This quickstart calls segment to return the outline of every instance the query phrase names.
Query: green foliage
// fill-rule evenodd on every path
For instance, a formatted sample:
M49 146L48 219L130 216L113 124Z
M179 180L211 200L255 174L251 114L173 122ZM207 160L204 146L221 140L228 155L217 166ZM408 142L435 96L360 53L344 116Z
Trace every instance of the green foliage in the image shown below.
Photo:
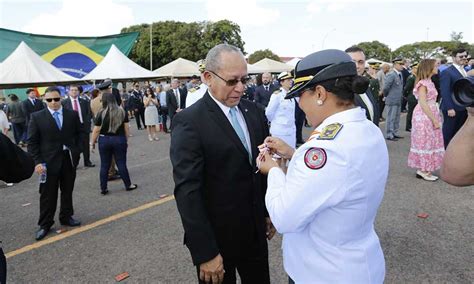
M280 61L280 60L279 56L274 53L269 49L265 49L263 50L258 50L253 53L249 56L249 63L252 64L257 62L265 58L274 59L272 60Z
M452 51L457 48L464 48L468 50L469 54L474 51L474 45L465 42L447 41L435 41L433 42L418 42L401 46L393 52L393 56L399 56L410 59L413 61L418 61L425 58L444 58L449 57Z
M193 61L205 58L209 49L218 44L225 42L237 46L244 52L244 43L240 35L241 29L236 23L226 20L215 22L196 22L188 23L172 21L157 22L152 24L152 51L153 69L160 67L180 57ZM150 24L140 24L121 29L121 33L136 31L141 33L137 41L129 56L135 62L145 68L149 69L150 65Z
M460 42L462 41L463 37L463 32L458 32L458 33L454 31L450 34L451 41Z
M389 47L385 44L378 41L374 41L370 42L362 42L355 45L363 49L367 59L373 58L384 61L390 61L391 59L391 51Z

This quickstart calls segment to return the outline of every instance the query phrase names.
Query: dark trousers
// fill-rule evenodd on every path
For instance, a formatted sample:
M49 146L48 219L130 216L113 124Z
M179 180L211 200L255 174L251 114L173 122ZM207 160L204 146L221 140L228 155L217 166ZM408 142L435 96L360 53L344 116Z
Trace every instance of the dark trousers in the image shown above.
M0 249L0 284L5 284L6 282L7 270L6 259L3 251L1 247Z
M295 110L295 114L296 134L296 142L297 144L301 144L305 142L304 141L302 135L302 130L305 119L305 113L299 107L297 102L294 103L296 104Z
M453 117L449 117L446 110L442 110L442 113L444 118L442 130L443 134L444 142L445 149L446 148L451 140L462 126L465 122L467 118L467 112L466 110L462 111L456 111L456 115Z
M265 284L270 283L269 267L268 260L268 255L259 257L257 257L244 261L236 262L224 260L224 269L225 271L223 284L236 284L236 270L238 271L242 284L254 283ZM206 282L199 280L199 266L197 266L198 278L198 283L203 284Z
M72 196L76 175L76 169L73 167L69 151L63 151L63 156L61 168L58 175L53 175L47 172L47 178L46 182L40 185L40 215L38 225L43 228L50 228L54 223L54 218L57 205L58 191L58 187L61 191L60 201L60 209L59 220L66 222L74 214L73 209L73 203Z
M90 149L89 145L90 137L90 132L88 132L84 135L82 143L83 147L83 153L82 151L84 162L84 166L88 165L86 164L91 164L90 157Z
M12 123L13 132L15 141L16 145L17 144L20 142L26 142L26 134L27 126L24 124L26 123Z
M385 107L385 103L384 98L383 96L379 96L378 98L380 113L380 118L383 118L383 112Z
M406 111L407 109L407 99L403 96L402 95L401 102L401 109L402 111Z
M141 124L142 121L144 128L145 126L145 120L144 113L144 109L138 109L138 111L135 111L135 119L137 124L137 128L140 129L142 128ZM140 121L141 119L141 122Z
M414 108L416 107L417 103L417 102L416 98L410 98L409 96L408 101L408 105L407 103L408 108L406 120L406 129L407 131L411 131L412 125L412 119Z
M127 145L127 141L125 136L103 136L101 135L98 140L99 146L99 152L101 161L100 176L100 186L102 191L107 190L108 173L110 168L112 157L114 157L118 168L118 171L124 183L126 188L130 187L131 183L128 170L126 165Z
M163 130L164 132L168 132L167 121L168 115L166 114L162 114L161 117L162 124L163 126Z

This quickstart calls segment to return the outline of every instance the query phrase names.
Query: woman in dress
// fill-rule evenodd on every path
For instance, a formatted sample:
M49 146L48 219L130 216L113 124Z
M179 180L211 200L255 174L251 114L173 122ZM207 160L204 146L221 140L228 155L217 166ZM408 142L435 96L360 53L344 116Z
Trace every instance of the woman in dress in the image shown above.
M416 77L416 81L413 93L418 101L418 103L413 112L411 138L411 146L408 158L408 166L417 169L416 173L416 177L429 181L435 181L439 178L431 173L434 171L440 169L445 151L441 126L442 123L440 113L436 103L436 99L438 94L434 84L430 79L432 75L437 74L438 70L434 59L424 59L419 63Z
M146 93L143 99L143 102L145 106L145 124L147 127L149 142L154 140L158 141L160 139L156 136L157 134L156 127L159 123L158 109L159 103L157 98L151 88L147 88Z

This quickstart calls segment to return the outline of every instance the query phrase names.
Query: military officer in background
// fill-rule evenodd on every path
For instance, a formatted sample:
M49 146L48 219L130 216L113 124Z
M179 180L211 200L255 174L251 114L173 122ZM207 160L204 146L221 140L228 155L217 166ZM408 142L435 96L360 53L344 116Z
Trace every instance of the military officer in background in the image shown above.
M269 103L265 111L266 116L270 123L270 134L283 140L283 141L294 149L296 145L296 135L295 112L295 104L294 99L285 100L285 98L292 85L293 79L292 75L288 72L283 72L278 75L278 80L281 86L280 89L277 90L271 95Z
M385 265L383 253L378 237L374 229L376 214L383 197L388 174L388 150L382 133L377 126L367 119L365 112L354 104L355 94L364 92L369 83L367 78L357 75L356 66L349 55L342 51L333 49L320 51L309 55L301 60L295 68L295 83L285 98L300 97L299 104L306 115L309 122L316 128L308 141L296 150L289 146L280 139L272 137L265 139L265 145L269 151L263 151L258 158L261 173L268 174L268 185L265 199L268 212L277 231L283 234L283 257L284 267L290 278L290 283L384 283ZM286 173L271 157L274 153L291 160Z
M189 88L188 94L186 98L186 107L189 107L203 97L206 92L208 89L207 85L205 83L203 75L202 75L205 70L205 60L200 60L199 62L198 60L198 65L199 71L201 74L200 81L201 79L201 84L190 89Z

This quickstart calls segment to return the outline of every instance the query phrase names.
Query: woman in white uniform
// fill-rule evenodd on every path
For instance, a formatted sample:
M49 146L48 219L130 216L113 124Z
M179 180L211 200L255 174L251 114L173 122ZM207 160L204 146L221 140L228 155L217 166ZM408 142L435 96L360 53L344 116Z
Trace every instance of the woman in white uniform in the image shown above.
M384 256L378 237L374 229L374 221L383 196L388 174L388 152L382 133L371 121L367 120L364 111L354 105L354 93L363 93L368 86L368 80L357 75L356 67L350 56L339 50L324 50L309 55L300 61L295 68L295 84L289 92L286 98L300 97L299 105L305 113L308 120L316 128L308 141L296 150L277 138L269 137L264 141L268 151L263 151L259 159L261 173L268 174L268 186L265 199L268 212L275 227L283 236L283 253L284 267L290 278L290 283L380 283L384 281L385 269ZM286 174L272 158L271 154L277 154L287 159L291 159Z
M278 77L278 81L280 82L281 88L272 94L268 105L265 111L266 116L270 123L270 132L273 137L277 137L283 140L287 144L295 149L296 143L296 135L295 112L295 103L294 99L285 100L285 98L292 85L292 75L287 72L282 72Z

